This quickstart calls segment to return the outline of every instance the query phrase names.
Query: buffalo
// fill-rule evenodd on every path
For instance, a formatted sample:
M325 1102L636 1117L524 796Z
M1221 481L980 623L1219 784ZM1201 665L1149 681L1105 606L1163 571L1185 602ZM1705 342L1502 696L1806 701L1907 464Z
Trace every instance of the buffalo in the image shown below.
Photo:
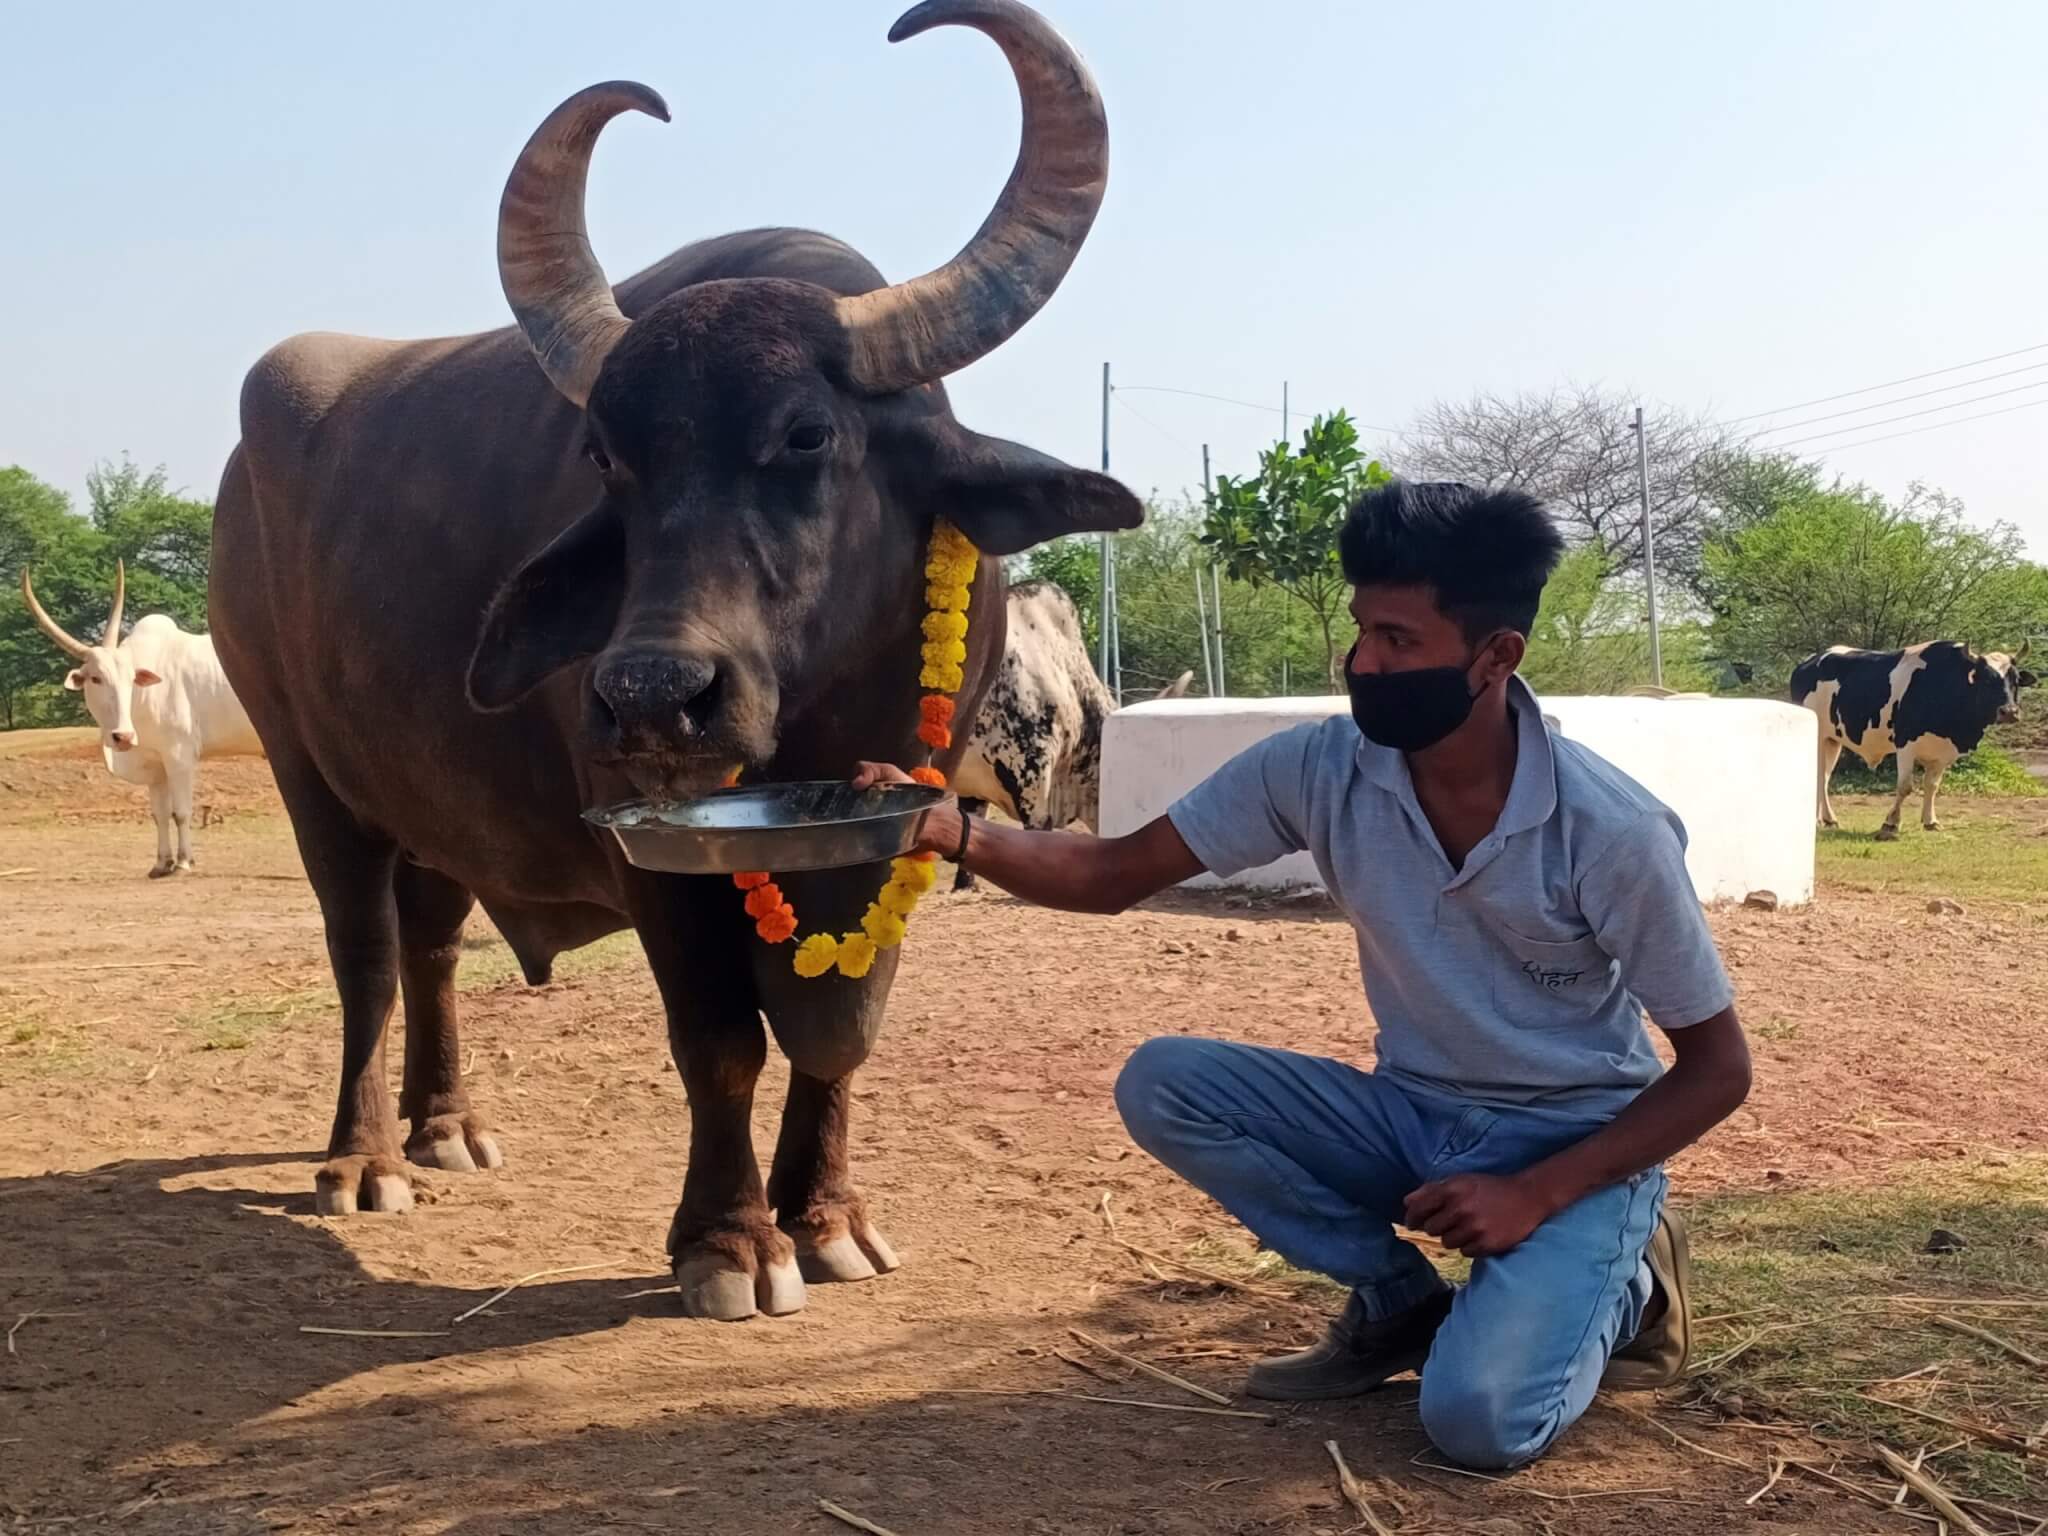
M945 24L976 28L1004 50L1022 94L1022 148L994 209L958 256L925 275L893 286L847 244L803 229L758 229L688 245L614 289L590 250L583 209L586 170L601 127L620 113L668 114L648 87L612 82L575 94L543 121L515 162L499 208L498 269L517 327L451 339L395 341L322 333L283 341L250 370L216 508L210 602L218 653L266 748L321 910L343 1018L339 1100L315 1201L324 1214L407 1208L410 1163L459 1170L499 1164L501 1152L462 1083L454 978L465 919L480 902L535 982L559 953L630 925L647 953L691 1115L687 1171L667 1243L687 1314L724 1320L796 1311L809 1283L866 1279L897 1264L847 1173L849 1083L880 1032L898 951L861 979L796 977L788 948L759 942L729 880L650 874L629 865L579 813L632 796L689 797L743 764L750 782L841 777L860 759L899 760L916 749L925 549L937 519L951 520L981 549L959 709L971 721L1004 648L1001 557L1063 534L1135 527L1141 505L1120 483L960 425L940 381L1001 345L1050 298L1082 245L1106 186L1108 133L1098 91L1079 57L1043 18L1016 0L925 0L895 24L893 41ZM808 929L852 929L885 873L876 865L783 880ZM766 1182L748 1133L767 1022L793 1070ZM396 1113L384 1077L385 1029L402 995L406 1050Z

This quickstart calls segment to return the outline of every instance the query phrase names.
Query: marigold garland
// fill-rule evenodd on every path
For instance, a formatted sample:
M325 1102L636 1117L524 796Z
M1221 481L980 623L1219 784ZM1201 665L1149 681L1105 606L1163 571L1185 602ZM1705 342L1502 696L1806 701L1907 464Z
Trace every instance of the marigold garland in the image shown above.
M963 686L970 589L981 559L978 549L959 529L941 519L934 528L924 570L929 611L922 623L920 685L929 691L921 698L917 738L932 752L951 746L955 704L951 696ZM881 950L897 947L906 937L906 919L936 882L935 856L926 852L892 860L890 878L864 913L860 930L837 937L821 932L803 938L793 953L795 974L814 979L834 969L851 980L866 976ZM734 886L746 893L744 907L762 941L775 945L795 936L798 925L794 910L768 872L742 872L733 874ZM911 779L921 784L944 789L946 776L928 763L911 770ZM738 783L741 769L735 767L724 781L728 788Z

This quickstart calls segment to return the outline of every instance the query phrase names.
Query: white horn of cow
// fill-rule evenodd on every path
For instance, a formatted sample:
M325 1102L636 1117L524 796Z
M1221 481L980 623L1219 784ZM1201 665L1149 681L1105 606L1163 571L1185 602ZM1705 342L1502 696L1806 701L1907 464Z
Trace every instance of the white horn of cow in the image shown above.
M636 82L616 81L590 86L558 106L536 130L516 160L501 199L498 230L498 259L502 290L531 349L556 390L580 407L585 405L606 356L629 325L589 244L585 215L585 194L589 161L599 133L612 118L626 111L640 111L667 123L670 113L660 95Z
M72 637L47 614L33 592L28 569L23 568L20 584L25 604L38 628L62 650L75 659L84 659L89 647Z
M838 301L837 308L852 345L851 375L860 388L878 395L905 389L952 374L990 352L1016 332L1050 299L1081 248L1103 199L1108 171L1108 130L1100 93L1081 58L1051 24L1019 0L925 0L901 17L888 35L893 43L948 24L984 32L1004 50L1023 100L1020 150L1007 184L979 230L950 262L919 278Z
M117 647L121 639L120 631L125 601L125 562L117 559L117 574L110 614L101 642L103 647Z

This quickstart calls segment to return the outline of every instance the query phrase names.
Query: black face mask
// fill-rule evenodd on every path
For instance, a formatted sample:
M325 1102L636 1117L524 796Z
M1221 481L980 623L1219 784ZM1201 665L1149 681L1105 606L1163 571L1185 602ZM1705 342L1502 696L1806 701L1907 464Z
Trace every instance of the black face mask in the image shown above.
M1467 676L1470 663L1364 675L1353 672L1350 665L1356 645L1347 655L1345 674L1355 723L1365 738L1379 745L1403 752L1422 751L1440 741L1468 720L1476 699Z

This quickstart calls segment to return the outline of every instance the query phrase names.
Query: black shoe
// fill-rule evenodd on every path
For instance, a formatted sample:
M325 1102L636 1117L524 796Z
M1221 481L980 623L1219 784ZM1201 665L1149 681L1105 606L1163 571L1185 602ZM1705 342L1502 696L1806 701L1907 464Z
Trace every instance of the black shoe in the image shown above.
M1395 1375L1422 1367L1437 1331L1449 1312L1453 1294L1447 1287L1402 1313L1378 1322L1366 1320L1362 1303L1355 1292L1341 1315L1330 1324L1322 1340L1304 1350L1253 1364L1246 1382L1247 1395L1265 1400L1304 1401L1351 1397L1371 1391Z

